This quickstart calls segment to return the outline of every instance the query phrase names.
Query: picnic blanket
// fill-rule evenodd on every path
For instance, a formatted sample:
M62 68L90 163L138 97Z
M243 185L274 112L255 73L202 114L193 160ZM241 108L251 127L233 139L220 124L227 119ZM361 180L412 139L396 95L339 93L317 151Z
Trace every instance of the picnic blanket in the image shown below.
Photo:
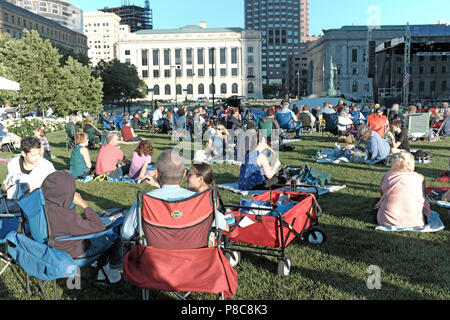
M221 184L217 186L218 188L230 191L234 193L243 195L244 196L256 196L261 195L267 192L269 190L240 190L237 182L233 183ZM323 195L331 192L332 193L336 192L342 189L346 188L345 184L344 186L324 186L318 187L319 195ZM313 187L299 187L295 190L298 192L304 192L313 193L317 190ZM284 191L289 191L292 189L289 187L285 187L277 190Z
M428 220L426 225L422 227L413 227L391 226L380 226L376 227L375 231L396 232L417 232L428 233L442 231L445 227L438 213L433 211L431 216Z
M92 181L100 182L104 182L104 181L112 183L122 183L137 184L137 182L133 179L132 179L127 175L123 177L119 178L113 178L109 177L106 175L100 175L94 178L94 177L90 175L84 178L78 179L79 182L84 183L88 183Z

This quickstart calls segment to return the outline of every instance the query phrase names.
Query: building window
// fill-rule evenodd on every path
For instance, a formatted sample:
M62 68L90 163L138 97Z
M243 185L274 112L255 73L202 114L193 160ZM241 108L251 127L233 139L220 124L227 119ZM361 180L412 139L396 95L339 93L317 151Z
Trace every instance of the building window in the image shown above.
M177 95L181 95L182 93L182 86L178 84L176 87L176 93Z
M155 85L154 88L154 95L159 95L160 93L159 85Z
M170 95L171 93L171 89L170 85L166 85L165 88L165 95Z
M238 84L234 83L232 86L232 94L238 94Z
M420 81L419 84L419 92L423 92L425 90L425 86L424 81Z
M166 66L170 65L170 49L165 49L164 52L164 65L166 65Z
M358 50L356 49L352 49L352 62L355 63L357 62L358 58Z
M215 48L210 48L209 51L209 64L215 64Z
M192 69L188 69L186 70L187 74L187 77L193 77L193 70Z
M250 82L248 85L248 94L253 94L254 92L254 84Z
M216 92L215 88L215 84L210 84L209 90L210 94L215 94Z
M358 92L358 83L355 81L354 80L352 87L352 92L354 93Z
M221 83L220 90L221 94L227 94L227 85L223 83L222 85Z
M175 49L175 65L180 65L182 64L181 49Z
M129 56L130 54L130 50L125 50L125 55Z
M147 66L148 64L148 50L145 50L145 49L141 51L142 57L142 66Z
M165 78L170 78L171 76L171 70L164 70L164 74Z
M153 70L153 77L155 78L159 78L160 77L160 73L159 70Z
M220 64L226 64L226 48L221 48L220 51Z
M237 64L238 62L238 48L232 48L231 51L231 63L233 64Z
M204 69L198 69L198 76L200 77L204 77Z
M238 76L238 69L237 68L233 68L231 69L232 73L232 76Z
M198 94L204 94L204 85L203 84L199 84L198 87Z
M160 50L157 49L153 50L153 64L154 66L158 66L159 64L159 51Z
M199 48L197 51L197 62L199 65L203 65L204 63L204 50L203 48Z
M188 84L187 87L187 94L188 94L192 95L193 93L193 86L192 84Z
M227 69L225 68L221 68L220 71L220 76L222 77L226 77L227 75Z
M191 65L193 64L192 53L192 49L186 49L186 63L187 65Z
M441 87L441 91L446 91L447 89L447 81L444 80L442 83Z
M142 77L144 78L148 78L148 70L142 70Z

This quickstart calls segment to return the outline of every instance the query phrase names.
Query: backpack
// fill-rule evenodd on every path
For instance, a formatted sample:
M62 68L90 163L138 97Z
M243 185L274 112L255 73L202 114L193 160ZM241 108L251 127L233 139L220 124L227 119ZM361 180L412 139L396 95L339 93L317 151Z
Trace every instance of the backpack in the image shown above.
M47 245L41 244L26 236L15 232L11 232L7 235L6 239L8 243L8 253L21 267L26 273L32 276L45 281L52 281L57 279L68 278L75 276L77 267L72 257L67 253L51 248Z

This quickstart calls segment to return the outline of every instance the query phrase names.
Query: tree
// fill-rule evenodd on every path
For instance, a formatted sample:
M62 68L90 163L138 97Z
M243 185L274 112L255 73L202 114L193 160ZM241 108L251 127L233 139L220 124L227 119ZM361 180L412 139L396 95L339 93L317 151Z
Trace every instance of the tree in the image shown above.
M99 113L102 109L101 103L103 98L102 81L94 77L92 67L84 66L69 55L63 65L59 64L63 57L48 39L43 41L37 32L24 30L24 36L19 40L12 39L7 37L0 36L0 75L20 83L21 87L20 93L2 92L2 97L5 103L25 103L23 107L24 114L33 111L38 105L42 110L44 116L46 108L53 107L55 116L66 116L71 113L79 111L95 114Z
M92 68L83 65L72 57L69 57L61 72L61 90L54 107L54 113L57 115L65 116L71 113L76 113L77 111L86 112L93 114L97 114L101 112L103 108L102 102L103 98L103 84L100 78L95 78L92 74Z
M60 77L59 58L61 57L58 52L52 45L49 40L43 41L35 30L32 31L24 30L24 36L19 40L12 39L9 41L5 41L3 47L0 48L0 60L3 66L0 69L1 75L20 83L21 87L20 94L20 100L26 102L22 110L26 113L32 111L39 104L42 108L46 108L54 103L59 92L61 83L57 80L61 78ZM13 102L18 103L17 94Z
M105 102L121 101L125 100L143 98L147 96L147 87L144 81L139 78L138 73L135 66L125 63L121 63L119 60L115 59L108 62L101 60L96 67L97 73L102 79L104 84L103 88L104 98Z
M63 56L61 57L60 61L60 65L63 67L68 60L70 56L71 57L79 62L84 66L88 66L90 61L89 57L81 53L76 53L73 49L57 44L53 44L53 46L57 49L58 49L59 54Z

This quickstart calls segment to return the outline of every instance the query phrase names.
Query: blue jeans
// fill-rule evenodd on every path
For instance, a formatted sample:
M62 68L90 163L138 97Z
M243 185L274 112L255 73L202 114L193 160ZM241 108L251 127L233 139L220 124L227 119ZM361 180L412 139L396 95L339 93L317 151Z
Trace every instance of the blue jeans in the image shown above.
M128 174L130 169L130 165L126 165L118 168L113 172L107 175L110 176L108 177L115 179L115 178L119 178L123 177Z
M87 251L86 251L78 258L86 258L94 256L102 253L105 249L111 242L111 241L107 236L103 236L98 238L90 239L91 244ZM110 254L108 260L111 269L122 269L123 263L123 243L120 239L112 245Z

